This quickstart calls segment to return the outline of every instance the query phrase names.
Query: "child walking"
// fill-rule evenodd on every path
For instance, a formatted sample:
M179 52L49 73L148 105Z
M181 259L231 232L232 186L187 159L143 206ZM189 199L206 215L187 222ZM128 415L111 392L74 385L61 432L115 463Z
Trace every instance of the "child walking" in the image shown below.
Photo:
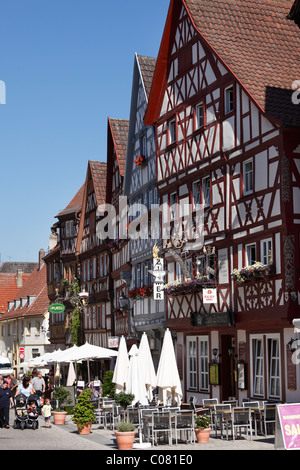
M50 421L51 416L51 412L52 408L50 403L50 399L45 399L45 403L42 408L42 415L44 418L45 422L45 426L47 429L47 427L51 428L52 427Z

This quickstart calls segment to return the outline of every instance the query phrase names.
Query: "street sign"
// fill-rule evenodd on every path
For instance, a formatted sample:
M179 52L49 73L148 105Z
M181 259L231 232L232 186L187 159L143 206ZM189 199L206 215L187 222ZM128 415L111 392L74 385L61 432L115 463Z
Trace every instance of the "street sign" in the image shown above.
M20 347L19 350L19 358L21 359L25 359L25 351L24 347Z
M57 303L56 303L49 305L49 312L55 314L59 314L64 312L66 308L65 305Z
M207 288L209 289L203 289L203 303L206 304L212 304L217 303L217 289Z

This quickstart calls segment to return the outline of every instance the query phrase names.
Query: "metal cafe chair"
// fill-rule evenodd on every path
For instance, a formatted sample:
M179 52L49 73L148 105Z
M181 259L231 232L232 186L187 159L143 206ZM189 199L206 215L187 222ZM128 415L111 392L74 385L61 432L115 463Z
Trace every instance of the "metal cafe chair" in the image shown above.
M175 432L176 446L177 446L178 440L177 436L179 431L180 435L181 435L182 430L190 433L190 442L194 444L195 444L195 431L194 414L193 410L178 410L176 411L175 412Z
M218 398L214 398L210 399L203 399L202 402L203 407L209 410L208 413L204 413L209 415L208 416L210 419L212 428L213 427L215 427L213 412L214 406L218 404L219 404L219 402Z
M241 437L241 431L242 429L246 429L247 433L247 439L248 437L248 429L250 432L250 440L252 440L252 427L251 410L250 408L242 407L236 407L232 409L231 423L233 440L235 439L235 430L239 430Z
M214 414L213 412L215 430L215 434L217 437L218 425L220 426L221 438L223 438L223 430L225 427L226 433L226 437L228 441L228 432L229 422L231 418L231 405L229 404L216 404L218 405L214 405Z
M276 405L272 403L263 403L264 407L263 411L260 412L261 424L263 429L261 429L262 433L266 436L268 436L268 432L271 428L271 430L270 434L274 434L275 430L275 421L276 409Z
M244 408L249 408L251 411L251 417L252 421L254 424L255 436L257 436L257 421L260 421L259 407L260 409L259 401L249 401L247 402L243 402L242 404Z
M238 407L238 400L225 400L221 402L223 403L221 404L229 404L233 407Z
M139 409L139 427L142 432L143 438L145 440L151 441L150 440L150 433L152 425L152 416L154 412L157 413L158 411L158 407L152 407L148 408L143 408Z
M130 422L136 425L139 425L140 422L139 417L139 408L133 408L127 407L126 413L127 415L127 422Z
M152 440L152 444L154 447L155 437L157 440L157 435L161 435L167 433L169 442L169 445L172 446L172 432L171 413L169 412L154 412L152 415L151 428Z

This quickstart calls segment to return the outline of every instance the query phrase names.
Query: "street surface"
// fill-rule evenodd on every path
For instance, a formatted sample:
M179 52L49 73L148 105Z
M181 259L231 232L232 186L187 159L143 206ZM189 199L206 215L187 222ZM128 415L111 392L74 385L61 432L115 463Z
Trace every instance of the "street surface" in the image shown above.
M97 424L93 424L91 434L87 436L80 436L77 432L77 428L68 415L65 426L57 426L52 423L51 429L45 428L43 418L39 416L39 427L36 431L30 428L21 429L12 427L14 419L14 411L10 410L10 429L0 429L0 451L7 450L97 450L116 453L118 456L118 451L113 431L109 429L106 430ZM274 450L274 437L253 437L252 441L245 439L240 439L235 441L215 438L213 432L208 444L189 444L181 443L176 446L160 445L142 451L157 454L165 451L187 454L190 452L192 455L197 450ZM133 450L130 454L140 453L140 451Z

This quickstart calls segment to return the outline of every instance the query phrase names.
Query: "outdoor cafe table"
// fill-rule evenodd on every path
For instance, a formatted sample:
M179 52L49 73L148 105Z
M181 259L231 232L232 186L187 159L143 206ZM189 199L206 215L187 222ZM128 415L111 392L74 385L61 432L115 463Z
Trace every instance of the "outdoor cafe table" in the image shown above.
M220 429L221 433L220 436L222 440L224 438L223 433L223 425L225 422L226 434L226 440L228 440L228 430L232 417L232 410L220 410L215 413L215 432L217 437L217 423L219 420L220 424ZM261 412L264 408L252 408L251 411L251 418L254 423L255 427L255 434L257 437L257 433L256 418L261 416Z

